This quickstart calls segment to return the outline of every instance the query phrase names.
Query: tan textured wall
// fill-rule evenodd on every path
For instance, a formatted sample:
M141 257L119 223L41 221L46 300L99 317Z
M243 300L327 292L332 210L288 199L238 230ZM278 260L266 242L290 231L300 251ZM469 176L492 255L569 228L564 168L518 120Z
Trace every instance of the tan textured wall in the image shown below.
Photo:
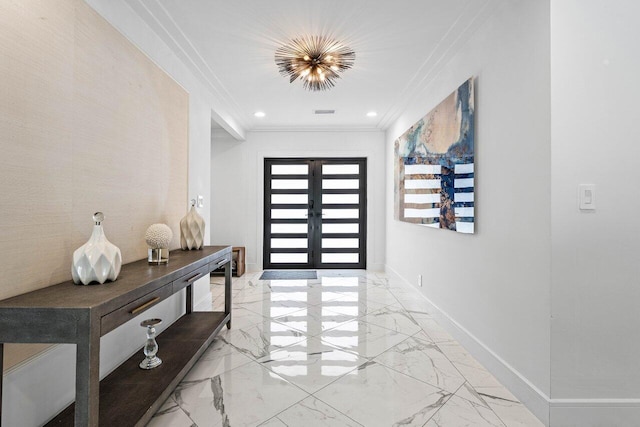
M144 231L154 222L165 222L174 230L173 248L179 245L179 220L186 213L188 153L188 94L142 53L81 0L3 0L0 4L0 221L0 300L70 279L71 258L73 251L87 240L91 232L93 211L103 211L106 216L104 226L108 239L120 247L125 263L146 257ZM12 366L43 347L30 345L6 345L5 368Z

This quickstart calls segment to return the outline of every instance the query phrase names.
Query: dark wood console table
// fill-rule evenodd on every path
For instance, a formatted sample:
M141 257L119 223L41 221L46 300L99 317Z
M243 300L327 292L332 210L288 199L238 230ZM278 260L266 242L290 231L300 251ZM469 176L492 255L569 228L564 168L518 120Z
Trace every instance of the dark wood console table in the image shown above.
M100 285L79 286L70 281L0 301L0 369L2 365L3 343L76 343L76 401L47 425L102 426L145 425L209 345L224 325L231 327L231 246L209 246L197 251L171 251L168 265L149 265L146 259L123 265L118 280ZM162 365L152 370L142 370L137 366L144 357L140 351L99 382L100 337L186 287L186 313L157 337ZM225 266L225 312L194 312L192 283L221 266ZM144 345L145 335L141 328L140 349ZM1 413L2 380L0 375L0 421Z

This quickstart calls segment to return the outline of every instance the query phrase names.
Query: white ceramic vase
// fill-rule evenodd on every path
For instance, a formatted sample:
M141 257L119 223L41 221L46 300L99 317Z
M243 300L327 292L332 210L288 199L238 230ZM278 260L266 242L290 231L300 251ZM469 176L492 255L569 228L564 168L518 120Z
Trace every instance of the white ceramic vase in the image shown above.
M190 210L185 217L181 218L180 225L181 235L180 239L181 243L182 250L202 249L204 240L205 226L205 220L197 213L195 206L195 200L192 200L192 205Z
M108 280L115 281L121 270L122 260L120 249L107 240L101 223L104 219L104 215L100 212L96 212L93 217L95 223L92 234L88 242L76 250L73 255L72 272L73 281L77 284L87 285L93 282L103 284Z

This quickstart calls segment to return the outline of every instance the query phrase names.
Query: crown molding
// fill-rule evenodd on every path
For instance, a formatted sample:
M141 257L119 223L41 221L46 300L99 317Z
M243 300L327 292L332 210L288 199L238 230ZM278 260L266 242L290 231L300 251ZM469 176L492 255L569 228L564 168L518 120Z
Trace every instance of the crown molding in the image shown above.
M407 108L428 89L446 64L458 53L460 49L494 12L500 4L507 0L487 0L485 4L474 13L471 9L470 3L466 6L465 10L451 26L432 52L427 57L402 90L397 96L394 102L380 120L379 126L387 131ZM461 19L467 14L475 13L470 19ZM465 21L469 23L465 27L461 27Z
M235 98L225 86L179 26L158 0L147 1L137 0L125 0L130 7L151 29L182 61L200 83L210 90L216 101L215 110L226 111L229 116L244 129L247 129L247 123L240 112L241 108ZM218 114L222 116L226 114Z

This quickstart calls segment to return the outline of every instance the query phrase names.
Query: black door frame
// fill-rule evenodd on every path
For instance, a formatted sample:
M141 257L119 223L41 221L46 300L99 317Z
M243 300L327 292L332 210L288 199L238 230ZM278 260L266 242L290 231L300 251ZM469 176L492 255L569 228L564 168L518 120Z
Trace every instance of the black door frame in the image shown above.
M343 158L313 157L315 158L264 158L264 198L263 225L263 269L275 268L280 269L366 269L367 221L367 162L365 157ZM309 166L309 175L280 175L280 179L302 179L307 178L309 182L306 190L280 190L271 188L271 165L290 164L301 164L306 162ZM297 248L278 249L278 253L307 253L307 264L295 263L270 263L271 246L271 238L285 238L309 238L307 248ZM300 209L305 205L295 204L271 204L271 194L308 194L308 217L304 219L290 219L282 220L270 218L271 209ZM359 227L358 233L322 233L322 223L354 223L354 219L322 219L322 208L329 209L359 209L358 221ZM359 174L331 175L322 176L322 164L359 164ZM322 189L322 179L359 179L359 189L347 190ZM329 238L359 238L358 249L334 248L322 248L322 237ZM322 253L359 253L359 263L321 263ZM359 194L359 204L321 204L323 194ZM271 233L270 223L307 223L307 233Z

